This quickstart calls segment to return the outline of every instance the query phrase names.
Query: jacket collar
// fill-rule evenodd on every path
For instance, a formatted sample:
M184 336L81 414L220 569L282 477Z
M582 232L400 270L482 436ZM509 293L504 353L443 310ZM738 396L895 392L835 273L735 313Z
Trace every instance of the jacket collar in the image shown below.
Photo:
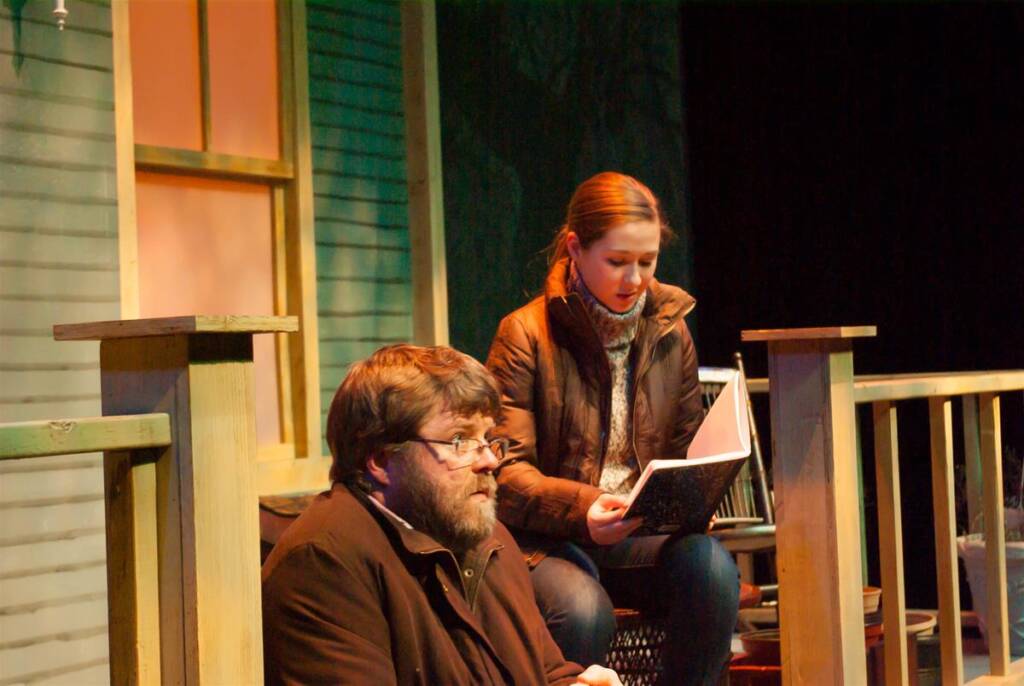
M405 520L358 489L345 485L337 484L334 488L346 488L381 525L385 532L395 545L414 559L424 559L436 556L443 565L452 565L453 572L452 577L462 579L464 570L473 569L470 578L481 579L488 562L494 552L503 548L503 544L492 535L467 554L462 567L458 564L455 554L427 534L411 527ZM472 600L474 583L472 589L464 588L466 598Z
M549 313L562 325L574 331L581 323L579 319L580 314L585 314L584 305L580 296L568 289L569 258L562 258L553 265L545 282L545 299ZM647 300L641 318L655 324L658 330L667 330L694 309L696 301L689 293L677 287L662 285L656 279L652 279L648 288Z

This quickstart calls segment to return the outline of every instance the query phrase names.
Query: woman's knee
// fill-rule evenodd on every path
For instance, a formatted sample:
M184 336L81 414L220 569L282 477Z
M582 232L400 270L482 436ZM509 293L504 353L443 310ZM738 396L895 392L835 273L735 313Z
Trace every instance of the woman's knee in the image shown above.
M661 551L659 563L674 581L686 581L692 584L710 586L721 593L738 595L739 585L739 571L731 555L715 537L699 534L667 540Z
M547 623L563 623L571 625L581 632L605 633L614 630L615 623L612 603L606 591L595 577L572 562L556 557L547 557L531 573L538 604Z

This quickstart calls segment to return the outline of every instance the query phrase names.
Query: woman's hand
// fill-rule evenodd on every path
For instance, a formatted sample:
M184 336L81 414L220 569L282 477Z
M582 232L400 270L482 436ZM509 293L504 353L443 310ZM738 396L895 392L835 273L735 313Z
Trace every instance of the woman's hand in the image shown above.
M592 665L576 678L577 680L573 686L623 686L616 672L610 669L596 665Z
M623 521L627 500L625 496L604 493L592 504L587 513L587 525L591 540L600 545L613 545L625 539L642 524L642 518L631 518Z

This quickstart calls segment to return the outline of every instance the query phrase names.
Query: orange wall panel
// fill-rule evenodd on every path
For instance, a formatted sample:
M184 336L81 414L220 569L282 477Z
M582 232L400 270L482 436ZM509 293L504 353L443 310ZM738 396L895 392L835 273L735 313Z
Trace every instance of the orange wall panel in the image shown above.
M273 314L273 258L270 187L255 184L138 172L136 178L138 229L140 309L142 318L195 314ZM274 336L258 335L254 337L254 382L258 444L264 445L281 442Z
M273 159L279 158L278 56L276 8L274 0L209 0L207 4L210 89L211 138L209 149L215 152Z
M202 127L198 17L197 0L131 0L130 5L130 29L135 137L137 143L198 150L202 148Z

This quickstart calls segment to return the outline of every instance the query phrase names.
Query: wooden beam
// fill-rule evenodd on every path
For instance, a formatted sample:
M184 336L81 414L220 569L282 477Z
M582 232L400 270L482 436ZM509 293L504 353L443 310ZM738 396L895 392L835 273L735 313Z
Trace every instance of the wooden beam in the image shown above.
M169 445L171 441L170 427L168 415L159 413L128 416L116 416L22 422L0 425L0 459L12 459L64 454L72 454L111 450L125 450Z
M108 627L110 683L131 686L158 686L161 682L161 636L159 602L159 556L157 514L156 460L160 453L154 450L144 458L139 452L113 451L104 454L104 482L108 588L117 589L117 593L108 593Z
M201 333L259 333L294 332L298 330L297 317L226 315L188 315L188 316L126 320L54 325L53 330L55 340L99 340L115 338L129 338Z
M962 397L962 418L964 437L965 461L965 480L967 508L967 529L969 533L980 533L982 529L983 496L980 428L977 396L969 394Z
M200 79L201 115L202 127L202 148L205 152L209 150L212 138L211 94L212 90L210 72L209 32L207 0L197 0Z
M808 340L799 333L793 341L774 336L769 342L769 368L776 504L777 554L783 683L789 686L800 684L861 685L867 682L863 632L861 553L857 496L859 475L856 468L852 340L839 338Z
M441 142L435 5L434 0L406 0L401 3L403 85L403 99L406 125L407 181L409 197L409 225L412 267L414 340L420 345L447 345L449 340L441 149Z
M855 326L819 327L803 328L747 330L741 331L741 340L745 342L770 341L819 340L834 339L845 339L861 337L873 337L877 335L877 327L872 325Z
M159 683L225 684L258 683L262 680L261 626L259 592L257 499L253 486L256 445L252 390L252 332L182 334L173 332L162 336L112 338L101 342L101 381L104 412L166 411L171 417L173 443L156 454L151 497L140 491L148 477L126 478L124 471L108 474L108 498L130 491L131 498L147 500L156 521L137 528L128 513L138 516L138 506L108 509L107 531L108 557L135 586L111 595L111 616L128 620L111 625L112 656L131 652L144 635L143 613L159 613ZM156 546L156 557L142 558L139 552ZM134 463L126 474L137 475Z
M929 398L933 501L939 609L938 617L943 684L962 684L963 674L957 554L954 543L956 535L953 468L953 454L951 402L948 397Z
M136 180L134 133L132 71L130 40L130 13L128 0L112 0L111 13L113 43L116 171L117 190L120 314L121 318L136 318L140 314L139 291Z
M310 457L306 459L286 459L258 462L255 477L256 489L259 496L300 494L323 491L330 488L329 470L333 459L329 457Z
M1024 389L1024 370L998 370L985 372L914 373L883 375L861 375L855 377L855 399L858 404L869 403L884 400L890 401L929 397L933 395L966 395L987 392L1002 392ZM769 380L765 378L751 378L747 381L749 393L769 393Z
M895 686L909 685L908 654L906 627L901 509L896 407L891 403L883 401L873 404L880 558L883 605L883 624L887 628L884 646L885 668L885 683Z
M279 316L286 316L288 311L288 294L286 204L284 187L273 187L272 195L273 263L273 281L274 315ZM278 386L278 410L282 443L291 444L294 452L295 433L291 376L290 336L286 333L277 333L275 337L276 371Z
M1004 370L1000 371L916 374L906 375L880 376L857 379L855 385L855 396L858 403L874 402L880 400L902 400L906 399L986 393L995 393L1024 389L1024 370Z
M141 170L165 173L181 174L248 181L277 182L289 180L294 177L294 165L289 161L268 159L148 145L138 144L134 147L136 167Z
M291 334L289 344L296 455L300 457L321 457L321 410L315 238L315 224L309 103L306 7L304 0L294 0L285 4L288 10L286 30L291 48L287 68L291 75L291 92L284 95L283 102L292 102L293 116L282 118L282 126L290 126L290 132L284 132L282 140L292 142L292 149L281 152L285 158L294 160L294 179L286 185L286 209L288 230L286 234L286 268L289 276L287 311L299 317L302 334Z
M981 455L984 491L983 495L985 519L984 525L986 560L986 600L976 599L976 603L986 602L988 615L986 624L991 673L996 676L1006 676L1009 672L1010 661L1006 563L1005 550L1001 426L999 396L992 394L982 394L979 399Z

